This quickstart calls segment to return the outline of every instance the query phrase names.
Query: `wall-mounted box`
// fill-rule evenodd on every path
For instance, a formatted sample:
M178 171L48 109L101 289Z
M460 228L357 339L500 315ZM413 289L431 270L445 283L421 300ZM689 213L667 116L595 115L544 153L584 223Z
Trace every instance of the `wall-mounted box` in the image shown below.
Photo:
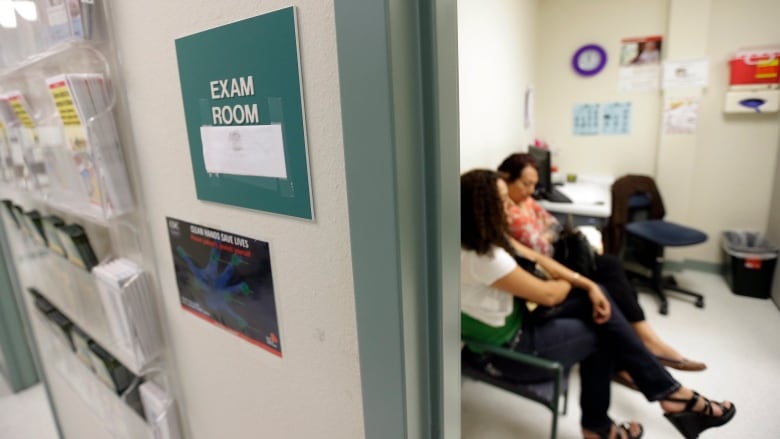
M764 48L762 49L747 49L739 51L729 62L730 66L730 85L776 84L780 83L780 48Z
M746 91L727 91L725 99L724 113L766 113L777 112L780 108L780 90L748 90Z

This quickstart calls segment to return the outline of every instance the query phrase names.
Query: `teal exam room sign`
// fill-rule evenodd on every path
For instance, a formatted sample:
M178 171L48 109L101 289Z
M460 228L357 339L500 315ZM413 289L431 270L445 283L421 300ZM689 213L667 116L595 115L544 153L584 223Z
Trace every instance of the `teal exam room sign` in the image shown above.
M180 38L175 41L181 89L194 177L198 199L308 219L313 219L303 105L301 88L296 19L294 6Z

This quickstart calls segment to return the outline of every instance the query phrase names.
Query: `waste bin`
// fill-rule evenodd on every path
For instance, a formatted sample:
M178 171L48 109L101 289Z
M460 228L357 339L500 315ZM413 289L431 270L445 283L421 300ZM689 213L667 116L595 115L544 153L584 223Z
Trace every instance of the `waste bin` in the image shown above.
M727 231L723 233L722 246L725 253L724 273L728 284L732 292L739 295L762 298L768 298L771 292L773 277L778 256L778 248L770 243L761 233L742 231Z

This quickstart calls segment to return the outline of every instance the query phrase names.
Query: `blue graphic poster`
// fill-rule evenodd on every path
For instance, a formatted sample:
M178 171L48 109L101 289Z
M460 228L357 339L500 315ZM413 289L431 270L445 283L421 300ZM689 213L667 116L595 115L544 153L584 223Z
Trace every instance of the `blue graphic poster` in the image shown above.
M278 356L282 356L268 243L172 218L167 218L168 228L181 304L183 309L256 345Z

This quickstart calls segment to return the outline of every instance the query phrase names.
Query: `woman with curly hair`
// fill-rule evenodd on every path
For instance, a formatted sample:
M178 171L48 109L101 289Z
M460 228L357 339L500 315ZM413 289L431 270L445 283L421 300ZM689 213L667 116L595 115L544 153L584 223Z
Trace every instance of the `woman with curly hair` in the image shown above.
M677 382L647 349L619 310L594 282L517 242L509 236L506 210L512 205L507 186L498 173L487 170L473 170L461 176L461 288L462 334L468 338L561 362L567 369L580 362L582 425L583 438L640 438L644 432L640 423L632 422L617 426L607 415L610 398L610 379L616 364L630 373L639 389L649 401L659 401L665 415L686 438L696 438L701 431L727 423L735 414L735 406L729 402L713 402ZM538 372L486 354L472 355L508 379L531 380L541 378ZM515 254L535 263L551 275L549 280L541 279L520 267L514 258ZM559 307L559 311L544 318L534 318L523 301L549 307Z

